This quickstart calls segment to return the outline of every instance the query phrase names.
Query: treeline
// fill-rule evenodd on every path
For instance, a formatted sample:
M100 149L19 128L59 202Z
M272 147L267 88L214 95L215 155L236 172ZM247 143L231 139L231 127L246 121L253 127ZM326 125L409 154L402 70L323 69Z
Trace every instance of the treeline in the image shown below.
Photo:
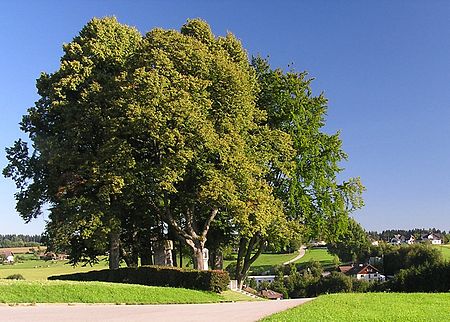
M0 233L0 248L11 247L28 247L39 246L43 242L42 235L35 235L11 234L1 235Z
M376 231L370 231L367 233L369 237L375 240L379 240L388 241L396 235L401 235L407 237L414 236L417 240L421 236L425 234L432 233L442 237L446 236L448 233L445 231L441 231L440 229L432 228L424 229L426 228L416 228L414 229L407 230L395 229L385 230L380 233Z

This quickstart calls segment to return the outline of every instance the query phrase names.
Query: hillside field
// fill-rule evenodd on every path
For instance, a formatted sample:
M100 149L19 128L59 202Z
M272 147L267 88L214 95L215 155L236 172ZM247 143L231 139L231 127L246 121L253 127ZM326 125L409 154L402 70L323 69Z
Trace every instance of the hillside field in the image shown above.
M411 293L407 294L393 293L364 293L342 294L322 295L314 300L303 305L271 316L260 321L263 322L273 322L294 321L298 322L307 321L321 322L344 321L397 321L405 322L428 321L450 321L450 293Z
M226 297L215 293L178 288L146 286L114 283L90 282L48 281L30 281L0 280L0 303L99 303L154 304L193 303L214 303L227 300Z

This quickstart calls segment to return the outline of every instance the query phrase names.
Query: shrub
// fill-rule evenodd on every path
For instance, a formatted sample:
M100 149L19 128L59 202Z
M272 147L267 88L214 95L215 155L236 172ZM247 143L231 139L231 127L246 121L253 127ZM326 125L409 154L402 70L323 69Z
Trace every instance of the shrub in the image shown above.
M442 263L428 264L417 267L412 267L408 269L401 270L390 283L390 287L393 291L402 292L446 292L450 291L450 262Z
M48 280L64 280L87 281L96 281L137 284L152 286L159 286L180 287L184 288L218 292L225 291L230 281L228 272L214 270L202 271L163 266L142 266L137 268L122 268L115 270L109 270L109 269L55 276L50 276Z
M331 293L352 292L352 280L350 277L338 272L333 272L327 276L320 279L318 287L320 294L327 293Z
M391 249L384 254L384 273L387 275L393 275L397 273L402 269L408 269L414 267L418 267L427 264L437 264L443 262L442 255L439 250L428 245L418 244L416 245L412 245L395 247Z
M366 281L361 279L352 279L352 292L361 293L363 293L368 292L371 287L371 282Z
M6 279L15 280L25 280L25 278L20 274L13 274L8 276L7 275Z

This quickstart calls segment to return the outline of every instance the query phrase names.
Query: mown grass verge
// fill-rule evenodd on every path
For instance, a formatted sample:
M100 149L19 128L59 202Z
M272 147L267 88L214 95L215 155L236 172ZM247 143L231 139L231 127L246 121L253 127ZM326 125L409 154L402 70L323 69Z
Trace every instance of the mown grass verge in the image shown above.
M45 281L18 281L0 280L0 303L6 303L10 304L19 303L102 303L135 304L149 304L214 303L223 301L227 299L219 294L214 293L178 288L158 287L112 283L92 282Z
M409 321L450 321L450 293L366 293L364 294L333 294L320 296L316 299L303 305L271 316L261 320L265 322L280 321L313 321L317 322L322 321Z

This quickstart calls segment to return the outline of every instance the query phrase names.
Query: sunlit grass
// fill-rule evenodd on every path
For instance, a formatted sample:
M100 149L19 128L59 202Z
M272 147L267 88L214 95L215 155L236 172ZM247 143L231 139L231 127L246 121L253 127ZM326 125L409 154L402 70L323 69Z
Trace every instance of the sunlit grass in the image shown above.
M271 321L294 321L298 322L307 321L323 322L342 321L407 321L411 322L422 321L450 321L450 293L410 293L406 294L390 293L376 293L354 294L334 294L321 296L314 300L303 305L271 316L260 321L268 322Z
M215 293L178 288L146 286L127 284L95 282L44 281L20 281L0 280L0 303L114 303L137 304L161 304L184 303L213 303L228 300L227 297Z

